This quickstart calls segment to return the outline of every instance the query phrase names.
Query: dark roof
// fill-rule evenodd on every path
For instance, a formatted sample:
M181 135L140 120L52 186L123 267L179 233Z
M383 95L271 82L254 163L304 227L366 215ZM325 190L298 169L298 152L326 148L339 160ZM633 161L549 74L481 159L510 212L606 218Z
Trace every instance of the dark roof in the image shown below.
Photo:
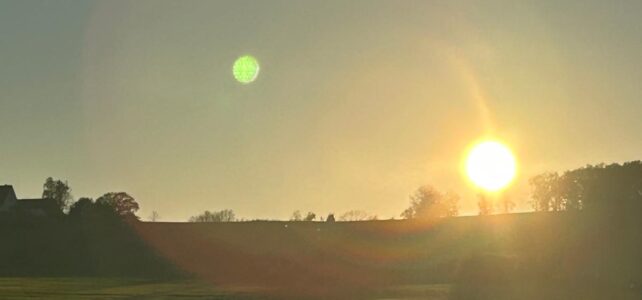
M16 196L13 187L10 185L0 185L0 199L4 199L8 196L11 195L15 198Z
M56 213L60 212L60 209L56 203L55 200L51 199L43 198L45 199L21 199L16 202L17 208L23 210L31 210L40 209L45 212L52 213Z

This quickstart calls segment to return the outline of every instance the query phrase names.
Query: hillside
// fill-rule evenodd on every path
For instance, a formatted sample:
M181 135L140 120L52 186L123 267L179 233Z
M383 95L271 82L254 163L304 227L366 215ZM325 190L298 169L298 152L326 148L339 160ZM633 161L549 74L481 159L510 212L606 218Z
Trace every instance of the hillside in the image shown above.
M503 281L502 274L538 281L597 281L623 287L640 276L635 251L640 248L640 238L632 232L609 233L610 228L601 226L581 214L525 213L482 217L462 217L446 219L438 223L428 223L404 220L326 223L312 222L256 222L201 224L175 223L142 223L136 226L137 231L151 246L181 269L216 283L285 286L289 289L299 288L303 290L317 289L321 290L403 284L432 283L447 283L465 279L469 281L482 280ZM594 244L596 236L605 241L616 239L618 247L610 243Z
M468 286L482 285L491 286L528 282L534 288L556 284L598 283L611 289L624 290L633 282L640 282L640 235L633 230L619 230L593 221L580 213L524 213L518 214L449 218L436 223L400 220L325 223L321 222L291 222L269 221L222 223L159 223L137 222L114 227L98 226L77 228L73 223L39 224L12 226L5 224L0 229L3 238L0 264L3 275L74 275L148 277L194 276L217 285L236 285L270 287L279 292L316 294L331 291L356 291L403 284L456 283L464 290ZM602 243L594 243L598 236Z

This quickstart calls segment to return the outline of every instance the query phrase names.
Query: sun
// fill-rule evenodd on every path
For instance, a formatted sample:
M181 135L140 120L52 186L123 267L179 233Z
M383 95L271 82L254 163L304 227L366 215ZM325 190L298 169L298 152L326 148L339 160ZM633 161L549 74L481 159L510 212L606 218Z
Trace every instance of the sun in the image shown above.
M484 141L473 146L467 156L465 166L467 175L474 184L483 189L492 192L500 190L506 187L512 180L515 176L516 172L516 164L514 156L509 148L501 143L496 141Z

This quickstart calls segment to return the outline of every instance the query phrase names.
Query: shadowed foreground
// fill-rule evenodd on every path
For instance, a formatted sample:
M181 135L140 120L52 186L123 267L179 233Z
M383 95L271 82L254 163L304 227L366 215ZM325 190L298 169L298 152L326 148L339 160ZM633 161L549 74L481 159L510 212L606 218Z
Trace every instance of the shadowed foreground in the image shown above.
M99 297L148 298L182 297L212 299L380 299L640 299L642 276L642 241L638 218L603 218L584 213L566 213L516 214L443 219L436 223L414 221L312 222L155 223L133 222L114 224L80 224L63 222L11 224L0 226L4 244L0 251L0 273L5 279L0 296L43 298ZM105 278L149 278L144 280L103 279ZM51 277L80 279L46 279Z
M55 299L167 299L259 299L250 295L254 290L250 288L215 288L210 285L192 281L166 281L135 279L109 278L0 278L0 293L3 299L38 299L42 298Z
M329 223L307 222L262 222L199 224L139 223L134 227L145 241L178 268L199 278L218 285L235 285L268 286L272 295L295 298L307 297L332 298L348 295L352 298L365 297L384 289L393 289L402 285L453 284L450 299L566 299L579 297L583 299L637 299L641 296L642 263L639 254L642 249L641 235L631 223L619 224L617 219L598 220L585 213L532 213L446 219L438 223L407 221L382 221Z
M243 300L278 299L274 296L267 296L262 289L249 287L216 287L200 281L188 280L160 281L137 279L107 278L0 278L0 294L3 299L11 300L18 299L67 299L74 300L97 299L202 299ZM401 286L384 290L374 291L369 296L362 296L371 299L419 299L440 300L447 299L449 285L416 285L414 286Z

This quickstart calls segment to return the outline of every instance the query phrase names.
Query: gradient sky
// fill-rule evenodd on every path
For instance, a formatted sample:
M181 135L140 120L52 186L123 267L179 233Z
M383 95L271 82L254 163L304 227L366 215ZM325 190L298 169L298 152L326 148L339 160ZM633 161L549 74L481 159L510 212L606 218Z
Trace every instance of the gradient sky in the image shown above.
M288 218L295 209L323 214L359 209L384 218L397 217L408 204L408 195L422 183L461 194L463 213L476 213L475 191L459 171L465 149L482 136L500 139L512 147L519 161L518 177L507 193L523 208L527 208L528 177L546 170L562 170L600 162L620 162L642 158L642 1L634 1L336 1L24 1L0 1L0 183L14 184L19 197L38 197L46 176L68 179L75 197L97 197L108 191L126 191L139 200L143 219L156 209L163 220L183 220L203 210L234 209L243 218ZM261 64L261 72L256 82L245 86L234 81L231 71L233 60L243 54L253 54Z

